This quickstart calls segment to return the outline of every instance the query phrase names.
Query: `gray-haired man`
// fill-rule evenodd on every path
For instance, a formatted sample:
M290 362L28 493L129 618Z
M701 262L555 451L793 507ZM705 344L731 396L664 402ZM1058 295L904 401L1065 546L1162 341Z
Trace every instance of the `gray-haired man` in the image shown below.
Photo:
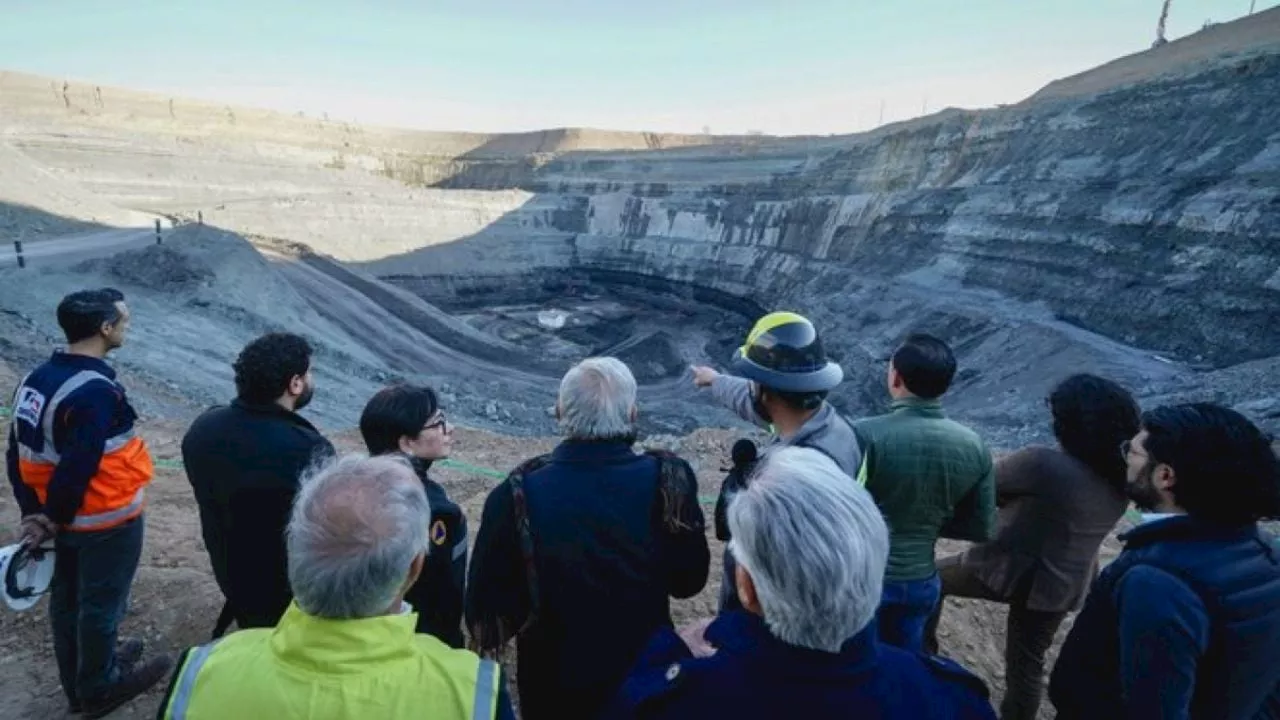
M289 521L287 536L288 574L295 598L275 629L246 629L187 652L164 700L162 718L286 718L319 717L342 720L378 717L396 720L425 717L459 720L514 718L498 666L467 651L452 649L433 636L415 633L416 613L402 599L418 577L431 544L428 535L430 507L422 485L408 462L399 458L350 455L327 466L304 480Z
M758 717L994 720L982 682L948 660L910 653L878 642L874 625L889 549L888 529L871 496L827 457L814 449L785 447L766 454L746 487L735 495L726 512L732 535L730 550L737 559L734 582L743 610L723 613L692 644L700 646L695 654L674 631L659 631L613 705L601 716L610 719L739 718Z
M625 363L608 357L587 359L567 372L561 383L556 412L567 438L550 454L526 462L487 497L475 544L469 578L466 614L473 640L482 652L494 653L519 632L517 673L522 715L527 720L594 717L616 690L640 649L656 629L671 625L668 597L686 598L699 593L707 579L709 555L695 477L689 465L673 455L634 452L637 383Z

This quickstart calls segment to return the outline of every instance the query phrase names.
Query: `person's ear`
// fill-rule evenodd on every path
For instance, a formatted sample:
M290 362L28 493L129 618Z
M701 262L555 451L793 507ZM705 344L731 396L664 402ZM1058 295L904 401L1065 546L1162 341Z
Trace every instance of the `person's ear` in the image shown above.
M295 396L299 396L303 395L306 389L306 379L304 375L295 375L290 379L288 389L288 394Z
M412 455L414 437L413 439L408 436L401 436L398 441L399 450L406 455Z
M1159 489L1163 491L1170 492L1176 483L1176 476L1171 466L1162 463L1157 465L1151 475L1153 484Z
M734 578L738 599L746 610L757 615L763 615L753 580L748 572L740 565L736 565Z
M405 583L402 591L406 592L413 586L420 576L425 564L426 553L424 552L416 555L411 562L408 575Z

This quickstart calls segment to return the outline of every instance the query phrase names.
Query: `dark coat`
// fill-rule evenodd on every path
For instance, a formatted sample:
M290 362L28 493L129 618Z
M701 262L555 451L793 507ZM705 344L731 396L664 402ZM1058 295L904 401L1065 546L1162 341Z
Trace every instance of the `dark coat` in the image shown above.
M1186 515L1144 523L1123 536L1125 551L1098 577L1062 649L1051 677L1050 696L1061 720L1188 718L1196 720L1246 720L1275 717L1280 705L1280 549L1254 525L1232 528L1213 526Z
M432 635L454 648L462 648L464 643L462 624L468 548L467 523L461 508L449 498L443 487L428 476L429 463L413 460L414 467L424 486L431 509L429 532L431 546L420 577L406 594L405 598L418 614L416 632Z
M840 653L828 653L784 644L772 635L760 617L734 612L721 615L709 627L704 636L718 650L709 658L694 659L683 642L673 630L663 629L652 641L603 718L610 720L705 720L709 718L874 718L880 720L995 720L983 682L946 658L912 653L877 642L874 623L846 643Z
M203 537L218 584L239 627L274 627L292 599L287 574L285 532L301 475L310 465L334 454L334 448L304 417L275 405L248 405L236 400L229 405L212 408L195 420L182 441L183 463L199 507Z
M514 514L515 501L509 480L488 495L475 541L467 591L467 622L474 636L488 637L497 626L505 638L532 621L518 639L517 676L522 717L527 720L592 718L612 696L650 637L661 627L670 626L669 597L689 598L703 589L710 568L704 516L698 503L696 478L686 462L673 457L666 462L680 471L660 480L658 458L633 452L630 443L565 441L524 476L524 498L533 544L537 608L535 613Z
M1025 606L1035 611L1066 612L1079 608L1097 571L1099 546L1129 506L1127 497L1080 461L1056 449L1034 445L1001 458L996 464L998 517L996 535L991 541L969 548L961 562L998 596L1009 601L1019 588L1029 588Z

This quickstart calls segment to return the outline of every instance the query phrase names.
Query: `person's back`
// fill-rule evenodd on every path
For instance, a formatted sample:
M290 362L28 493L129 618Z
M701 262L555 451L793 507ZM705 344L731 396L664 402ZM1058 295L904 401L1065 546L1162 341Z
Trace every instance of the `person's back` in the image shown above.
M521 641L522 656L538 663L552 663L559 692L591 696L616 687L649 637L661 626L670 624L665 566L654 517L658 507L658 461L652 457L633 453L627 446L578 446L529 476L526 482L529 518L537 541L537 567L542 599L538 622ZM532 668L537 676L553 668Z
M1191 718L1254 718L1273 688L1280 687L1280 550L1275 540L1252 527L1230 529L1208 526L1181 516L1142 525L1121 537L1128 542L1122 555L1100 575L1055 668L1051 698L1063 720L1122 715L1135 708L1122 700L1134 683L1140 683L1148 700L1159 697L1161 702L1143 704L1153 718L1185 705ZM1123 647L1127 635L1118 629L1127 624L1139 631L1149 623L1151 633ZM1161 638L1156 624L1160 619L1181 615L1182 620ZM1168 674L1178 675L1180 683L1165 683Z
M499 666L464 650L450 649L434 636L415 633L416 611L404 602L405 593L420 578L430 548L430 503L409 462L402 458L351 455L315 468L302 482L287 529L289 581L296 597L275 628L244 630L187 651L162 706L160 718L270 718L274 720L334 720L436 718L445 720L508 719L513 717Z
M1128 507L1128 499L1119 489L1081 461L1054 447L1030 446L1001 459L997 464L1000 505L996 534L990 542L971 547L965 555L965 561L988 586L1003 597L1010 597L1030 572L1035 574L1025 591L1032 608L1064 612L1077 608L1095 571L1098 548Z
M983 503L984 483L990 485L991 503L994 507L994 465L991 454L979 436L970 429L945 417L937 400L895 400L891 413L855 422L855 428L864 451L866 486L886 517L891 533L891 549L887 577L892 582L922 580L934 574L933 550L939 537L955 532L948 525L952 519L975 526L966 539L976 540L993 526L993 518L985 518L979 510Z
M733 580L743 611L722 612L699 637L683 637L665 628L651 642L604 717L619 720L635 718L778 717L827 718L869 717L892 719L922 718L984 720L994 717L982 682L952 662L883 645L878 639L874 620L880 597L889 543L886 526L871 497L833 462L813 449L781 448L763 457L754 476L726 510L733 539L729 549L738 559Z
M838 655L790 648L769 638L764 622L738 611L722 614L707 630L705 639L717 649L710 657L692 658L674 633L655 641L647 648L639 663L655 670L628 680L621 693L625 702L604 715L611 720L737 718L765 717L830 718L866 717L887 720L984 720L994 717L981 680L944 658L908 652L876 641L869 632L851 639Z
M453 650L433 636L414 633L414 614L357 620L330 620L309 616L294 606L289 608L276 628L237 631L211 645L190 649L180 661L177 677L199 677L199 685L185 691L181 682L172 684L162 706L162 718L197 720L204 718L271 718L275 720L341 720L430 718L472 720L472 707L481 708L480 718L495 718L500 676L498 666L464 650ZM218 699L216 703L189 703L192 692Z
M1051 677L1050 696L1061 718L1132 717L1176 717L1224 719L1266 717L1280 683L1280 546L1257 526L1259 520L1280 518L1280 465L1266 437L1237 411L1203 403L1158 408L1142 415L1142 430L1124 447L1129 469L1126 491L1143 513L1143 522L1120 537L1126 548L1098 577L1062 649Z
M951 349L939 339L926 334L913 334L895 351L888 366L887 385L893 400L889 414L857 421L853 426L864 457L859 477L883 513L890 529L891 547L878 623L883 641L916 652L924 649L927 624L940 599L941 585L935 562L935 546L939 537L981 542L990 538L996 524L994 458L975 432L945 416L938 398L947 391L958 369Z
M526 463L514 473L519 489L509 480L488 496L475 545L468 586L467 620L477 644L484 652L496 652L519 629L517 678L524 718L590 718L613 693L654 630L671 624L668 598L695 596L705 585L709 563L704 517L697 501L697 484L691 468L677 457L635 453L630 433L634 417L634 379L624 365L612 358L587 360L567 373L561 391L562 422L569 437L550 454ZM527 519L528 546L522 541L518 511Z
M183 463L199 507L203 537L219 585L228 602L220 628L233 616L239 627L270 627L280 618L290 600L283 535L302 472L333 453L333 446L298 412L311 396L310 348L300 336L268 335L254 341L242 352L236 363L238 397L228 405L212 408L196 419L182 440Z

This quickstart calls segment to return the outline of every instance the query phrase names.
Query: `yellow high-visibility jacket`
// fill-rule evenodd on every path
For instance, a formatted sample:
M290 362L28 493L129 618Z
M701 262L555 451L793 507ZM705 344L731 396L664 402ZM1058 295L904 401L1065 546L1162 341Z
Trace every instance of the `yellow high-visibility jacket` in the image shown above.
M499 666L466 650L454 650L432 636L415 633L416 613L352 620L327 620L305 614L294 602L274 629L246 629L186 652L167 692L162 718L204 720L213 718L287 720L341 720L431 718L438 720L491 720L496 717L500 677Z

